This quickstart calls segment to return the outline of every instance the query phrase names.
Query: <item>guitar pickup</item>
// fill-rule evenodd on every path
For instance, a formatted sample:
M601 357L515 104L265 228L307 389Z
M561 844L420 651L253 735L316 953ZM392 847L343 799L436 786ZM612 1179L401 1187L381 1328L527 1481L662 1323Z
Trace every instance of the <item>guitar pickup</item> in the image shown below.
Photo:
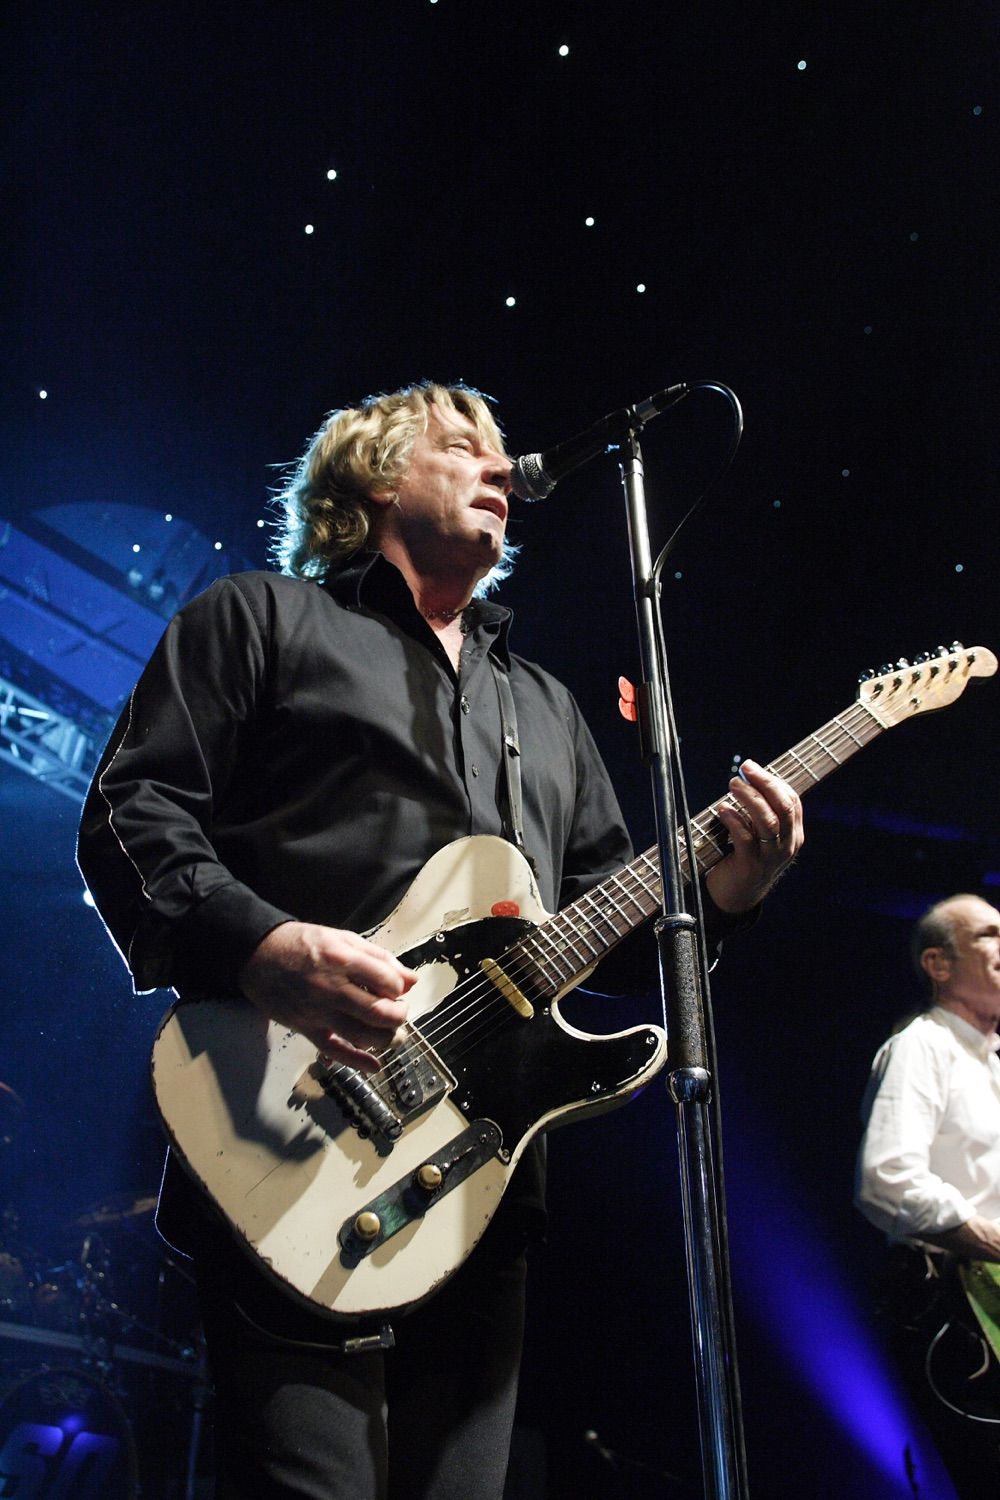
M451 1081L432 1050L427 1045L418 1031L410 1027L404 1040L391 1047L383 1068L388 1092L395 1111L405 1124L444 1095Z
M357 1264L407 1225L423 1216L434 1203L458 1186L489 1160L501 1154L502 1134L499 1127L491 1120L477 1120L445 1147L430 1157L415 1171L375 1198L344 1222L338 1234L342 1263L349 1267Z
M534 1009L530 1000L493 958L487 957L480 961L480 969L519 1015L526 1020L534 1017Z

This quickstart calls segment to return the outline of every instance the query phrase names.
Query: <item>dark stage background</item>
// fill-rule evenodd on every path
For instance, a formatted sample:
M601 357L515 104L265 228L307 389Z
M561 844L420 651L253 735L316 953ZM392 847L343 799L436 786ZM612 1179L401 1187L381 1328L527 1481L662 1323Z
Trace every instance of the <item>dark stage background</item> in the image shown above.
M70 554L127 594L129 524L151 549L168 512L232 566L263 563L267 491L329 408L414 377L464 378L496 396L513 452L549 447L612 409L681 379L725 381L743 401L747 432L735 462L680 540L667 573L664 613L693 805L719 794L735 755L770 759L850 703L859 671L959 639L997 649L996 8L967 2L642 6L432 2L14 3L5 51L7 327L1 518L53 545L52 507L76 507L82 530ZM715 982L751 1489L760 1497L903 1497L905 1421L873 1352L864 1312L880 1245L849 1204L860 1098L873 1049L915 996L904 955L909 922L928 902L959 888L1000 896L997 772L1000 687L975 683L957 705L894 731L806 798L808 845L749 938L730 945ZM673 1118L659 1086L623 1112L552 1138L551 1239L537 1258L515 1477L518 1493L539 1500L694 1495L698 1464ZM160 1150L144 1069L163 994L136 999L73 870L76 803L6 761L0 767L5 907L0 1077L23 1101L25 1115L2 1164L22 1263L45 1270L74 1259L94 1205L134 1206L156 1190ZM610 764L637 841L651 841L647 776L616 706L616 675L637 670L618 470L609 456L568 479L545 505L515 510L511 533L524 553L504 596L516 611L516 646L570 682ZM726 402L699 394L659 420L644 437L648 490L661 542L717 468L730 432ZM104 1223L121 1299L148 1316L158 1271L148 1214ZM582 1002L589 1025L655 1017L649 1005ZM169 1330L188 1339L183 1293L168 1272ZM46 672L46 625L40 618L33 683ZM592 1428L620 1460L610 1466L582 1438ZM922 1470L924 1500L950 1492Z

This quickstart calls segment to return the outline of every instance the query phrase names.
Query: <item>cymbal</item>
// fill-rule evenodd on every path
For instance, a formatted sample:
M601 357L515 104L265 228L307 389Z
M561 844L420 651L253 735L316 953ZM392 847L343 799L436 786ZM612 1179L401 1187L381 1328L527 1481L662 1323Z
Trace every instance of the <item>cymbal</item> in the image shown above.
M137 1196L127 1193L111 1195L90 1207L77 1219L73 1222L74 1227L88 1229L118 1223L152 1214L156 1207L158 1197L156 1193Z

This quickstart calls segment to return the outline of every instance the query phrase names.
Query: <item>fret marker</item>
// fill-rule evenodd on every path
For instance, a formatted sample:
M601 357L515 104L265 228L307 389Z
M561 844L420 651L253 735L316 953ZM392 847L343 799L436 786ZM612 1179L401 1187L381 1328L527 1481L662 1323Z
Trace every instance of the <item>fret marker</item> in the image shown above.
M520 914L520 908L517 902L510 900L502 900L494 903L491 907L491 915L495 917L508 918L517 918Z

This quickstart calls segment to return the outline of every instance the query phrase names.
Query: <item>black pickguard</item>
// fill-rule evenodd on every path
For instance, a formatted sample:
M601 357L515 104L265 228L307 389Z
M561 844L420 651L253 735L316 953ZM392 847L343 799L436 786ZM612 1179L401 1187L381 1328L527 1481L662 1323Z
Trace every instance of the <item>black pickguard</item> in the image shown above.
M660 1042L659 1032L644 1027L616 1037L582 1039L567 1032L553 1017L550 994L522 979L521 987L535 1009L532 1018L523 1018L480 972L480 960L491 957L503 966L505 956L534 926L523 919L490 917L447 931L399 956L404 963L418 968L428 963L445 961L458 972L458 983L478 977L474 992L488 993L481 1028L471 1023L456 1031L448 1017L454 1009L454 991L433 1009L418 1018L416 1025L457 1082L453 1099L470 1120L488 1118L501 1128L505 1152L512 1152L519 1139L536 1131L540 1121L553 1112L575 1106L574 1113L626 1101L630 1083L647 1070Z

